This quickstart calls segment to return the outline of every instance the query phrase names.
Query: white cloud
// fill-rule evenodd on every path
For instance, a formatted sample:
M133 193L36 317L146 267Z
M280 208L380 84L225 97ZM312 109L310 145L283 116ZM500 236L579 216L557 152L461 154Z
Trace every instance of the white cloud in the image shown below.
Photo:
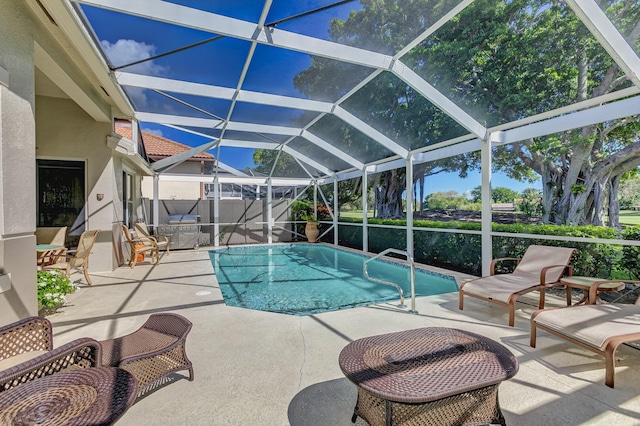
M156 47L145 43L127 39L121 39L114 43L104 40L101 41L101 45L106 55L114 66L118 67L124 65L144 59L150 58L156 54ZM166 72L166 68L156 64L151 60L126 68L126 72L134 72L149 75L160 76Z
M140 60L149 58L156 54L156 46L128 39L120 39L114 43L104 40L101 41L101 45L106 55L114 66L120 66L135 62ZM161 76L167 73L167 68L159 65L155 64L153 59L133 66L124 68L123 71L155 76ZM128 87L127 92L138 109L149 109L149 102L144 88Z
M153 134L157 136L164 137L163 133L161 129L154 129L146 128L141 130Z

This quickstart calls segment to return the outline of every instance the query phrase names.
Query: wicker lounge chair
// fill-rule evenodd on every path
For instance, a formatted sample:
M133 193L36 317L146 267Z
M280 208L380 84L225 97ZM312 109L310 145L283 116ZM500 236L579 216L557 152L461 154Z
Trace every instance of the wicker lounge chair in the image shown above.
M53 349L52 327L50 321L41 317L30 317L0 328L0 392L39 378L70 369L99 366L101 358L100 344L95 340L88 338L77 339L57 348Z
M159 249L165 248L167 256L170 251L169 246L170 244L169 237L165 235L151 235L148 230L147 225L143 222L139 223L135 223L134 228L138 236L146 238L150 238L154 240Z
M152 314L141 328L132 333L125 336L100 342L102 349L102 365L123 368L135 376L138 382L140 393L144 393L155 385L164 377L171 373L188 369L190 382L195 378L191 361L187 357L185 348L187 335L193 324L181 315L168 313Z
M602 280L593 284L590 289L590 296L591 304L549 309L541 309L534 312L531 318L531 332L530 345L535 348L536 344L536 332L538 328L605 357L605 385L614 388L615 364L615 351L621 344L633 341L640 340L640 298L633 304L614 303L610 304L595 304L597 289L602 284L621 281ZM625 281L634 283L640 285L640 281Z
M461 284L459 292L459 310L463 309L464 296L469 296L509 308L509 326L514 326L515 316L515 302L520 295L540 289L539 309L544 308L545 296L545 288L560 284L559 281L565 272L571 276L572 267L568 264L575 249L561 247L530 245L522 258L501 258L492 260L490 268L490 276L474 279ZM495 267L497 263L503 261L514 261L518 264L511 274L495 274Z
M158 245L155 239L141 236L132 236L132 235L126 225L122 224L121 226L126 240L130 248L130 254L129 265L133 269L138 261L138 254L149 254L152 262L159 263L159 252Z
M42 269L47 270L53 270L57 269L65 271L66 276L70 277L72 270L77 269L82 271L88 284L91 285L92 283L88 274L88 259L97 237L99 230L88 230L81 234L77 249L73 250L66 250L62 253L55 256L52 264L42 266Z

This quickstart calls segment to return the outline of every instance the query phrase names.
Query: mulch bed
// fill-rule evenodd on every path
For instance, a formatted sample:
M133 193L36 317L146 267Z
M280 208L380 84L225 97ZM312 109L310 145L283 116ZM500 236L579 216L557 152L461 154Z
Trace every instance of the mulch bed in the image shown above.
M446 222L450 221L473 222L481 222L481 212L477 211L445 210L428 210L414 215L414 219L419 220L429 220ZM528 218L524 215L513 212L492 212L492 220L494 223L509 224L519 223L532 224L540 223L540 217L532 217Z

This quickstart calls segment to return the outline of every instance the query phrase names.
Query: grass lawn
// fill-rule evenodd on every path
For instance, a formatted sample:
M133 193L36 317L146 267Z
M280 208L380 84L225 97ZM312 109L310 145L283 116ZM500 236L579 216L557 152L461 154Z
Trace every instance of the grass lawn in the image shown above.
M626 210L620 210L620 223L623 225L636 225L640 226L640 211ZM353 210L351 211L340 212L340 216L344 217L355 218L362 218L362 210Z
M340 213L340 217L351 218L362 218L362 210L352 210L350 211L341 211ZM373 213L371 209L369 217L370 215L370 218Z
M640 211L625 210L621 210L620 213L620 223L624 225L640 225Z

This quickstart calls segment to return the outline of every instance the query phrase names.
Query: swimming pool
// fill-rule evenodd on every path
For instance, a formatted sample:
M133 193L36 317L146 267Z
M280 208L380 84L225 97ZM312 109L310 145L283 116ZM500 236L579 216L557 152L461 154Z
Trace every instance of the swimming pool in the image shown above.
M311 244L282 244L284 245L230 247L209 251L210 255L225 303L230 306L296 315L307 315L400 299L398 290L391 286L370 281L363 276L363 265L368 256L333 247ZM397 283L403 288L406 304L410 304L410 268L394 262L380 259L368 264L369 276ZM415 280L416 297L459 291L454 277L423 270L416 269Z

